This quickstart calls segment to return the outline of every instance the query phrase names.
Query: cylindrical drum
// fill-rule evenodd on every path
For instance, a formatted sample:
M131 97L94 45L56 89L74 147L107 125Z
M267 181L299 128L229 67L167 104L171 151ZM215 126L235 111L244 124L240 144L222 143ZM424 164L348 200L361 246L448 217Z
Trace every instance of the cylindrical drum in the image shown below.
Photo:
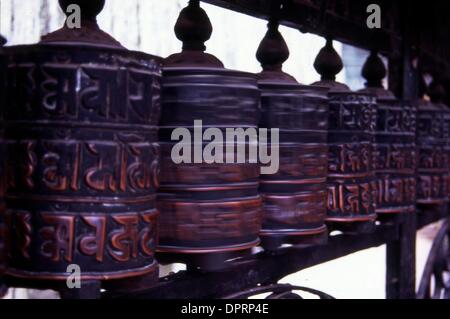
M7 258L7 230L5 222L5 206L4 197L6 185L6 145L4 142L4 119L6 79L6 64L5 57L1 48L0 49L0 279L6 270ZM0 35L0 45L1 47L5 41ZM0 295L2 294L0 286Z
M158 195L158 208L161 214L160 231L159 258L162 262L171 261L186 263L189 269L216 270L224 268L227 260L247 252L259 243L259 232L261 228L261 199L258 193L260 167L258 161L258 129L260 94L255 75L243 72L227 70L217 58L204 52L206 48L204 44L211 36L212 25L205 11L201 8L199 0L192 0L181 12L175 27L175 33L183 43L182 52L171 55L164 60L162 91L162 112L160 125L161 163L161 183Z
M379 216L387 214L396 214L415 211L416 195L416 177L417 153L415 141L416 121L416 112L414 107L409 102L397 100L392 96L385 96L377 98L377 122L375 144L374 164L376 172L376 211Z
M450 199L450 135L450 110L448 106L444 103L445 95L445 90L443 86L438 77L430 84L428 89L428 93L430 97L431 101L435 108L439 109L442 115L441 119L442 123L442 132L441 141L443 149L442 160L442 165L446 172L442 177L442 184L444 196L447 201Z
M445 112L439 105L423 100L418 103L417 110L417 135L418 159L418 174L417 197L417 203L422 204L435 204L439 205L445 203L447 196L445 189L445 180L448 173L448 162L447 145L448 141L445 137Z
M156 189L158 185L158 172L159 152L157 127L160 109L160 60L156 57L126 50L76 44L59 45L42 44L31 46L10 47L6 50L8 58L8 100L5 112L8 155L7 214L11 224L11 263L8 271L11 276L28 279L66 280L69 265L78 265L82 280L109 280L143 276L157 276L157 264L154 258L154 251L157 244L157 228Z
M387 72L385 65L376 50L372 50L365 63L362 70L363 77L367 80L365 89L359 92L373 94L377 99L377 110L376 133L373 156L376 175L376 190L375 195L376 211L379 218L394 216L401 213L414 212L416 201L416 183L417 151L415 142L416 122L416 109L410 102L397 100L393 93L383 87L383 80L386 76Z
M257 85L256 77L251 74L219 68L177 67L165 67L163 74L162 97L162 112L160 138L162 156L161 165L161 184L158 196L158 207L161 214L159 251L178 255L189 254L219 253L246 250L258 244L258 235L261 225L261 199L258 194L259 176L259 164L246 155L258 146L250 142L250 137L255 137L258 122L260 94Z
M269 129L279 129L279 171L274 174L261 175L260 189L263 199L263 208L264 216L261 237L263 242L271 242L275 238L283 238L290 243L320 243L327 239L327 230L325 224L327 191L326 186L328 157L327 138L328 110L327 89L323 88L321 93L319 88L303 86L293 83L277 83L273 81L261 80L259 86L262 92L262 116L260 127Z
M377 111L376 100L374 96L370 94L353 92L344 84L336 82L336 76L343 68L343 63L339 55L333 47L332 39L328 38L326 44L319 52L314 63L314 67L321 76L321 81L314 83L313 86L323 86L329 89L329 113L328 146L329 150L327 188L328 186L327 216L326 220L331 228L347 232L370 232L374 230L376 216L375 207L376 183L373 157L374 151L375 134Z
M444 111L444 117L445 121L444 130L444 139L447 141L445 149L446 157L447 163L446 161L447 169L447 174L445 175L445 179L444 183L446 198L448 202L450 199L450 109L447 105L443 104L442 103L442 107Z
M345 226L361 222L372 222L376 219L375 204L375 176L373 164L373 149L376 121L376 104L375 97L362 93L330 91L329 96L329 120L328 143L329 148L328 185L328 200L327 221Z

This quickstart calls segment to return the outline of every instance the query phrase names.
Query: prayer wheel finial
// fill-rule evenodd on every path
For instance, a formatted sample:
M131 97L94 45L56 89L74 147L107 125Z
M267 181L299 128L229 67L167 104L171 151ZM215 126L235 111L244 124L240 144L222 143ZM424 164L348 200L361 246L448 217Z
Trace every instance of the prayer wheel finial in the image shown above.
M283 64L289 57L290 52L286 43L282 35L278 30L279 24L275 19L271 19L268 24L268 29L257 50L256 56L262 67L263 71L260 75L260 79L275 79L292 81L296 82L296 80L291 76L282 71Z
M333 45L333 41L331 38L327 38L326 44L320 51L318 55L315 60L314 65L315 70L321 75L321 81L335 81L337 74L342 71L343 67L343 63L341 58L334 48Z
M268 30L265 35L257 50L256 56L262 67L264 71L281 71L283 63L288 59L289 55L289 50L286 43L278 29L279 24L276 21L272 20L268 23Z
M366 80L365 84L366 88L361 92L374 94L377 98L384 99L388 98L391 99L396 99L393 93L383 87L383 80L387 74L387 70L381 58L376 50L372 50L365 63L362 69L362 75Z
M59 0L59 4L61 9L67 17L69 15L68 8L71 5L79 5L81 12L81 19L84 20L96 21L97 17L103 9L105 4L105 0Z
M61 9L67 17L63 27L56 31L42 37L41 43L46 44L67 44L71 43L113 47L118 48L123 48L120 43L108 34L100 29L97 23L97 17L103 9L105 5L105 0L59 0L59 4ZM72 5L77 5L79 9L79 18L76 17L77 11L77 7L69 7ZM78 21L80 25L76 25Z
M381 88L383 87L382 81L386 76L387 73L386 68L382 60L378 54L377 50L372 50L365 63L362 70L362 76L367 80L366 87Z
M223 68L223 64L215 57L204 52L206 49L205 42L210 39L213 29L211 22L206 12L200 7L199 0L190 0L188 6L181 11L174 29L176 36L183 44L181 53L174 54L167 58L165 62L166 66L182 65L183 66L198 66L219 67Z
M176 23L175 28L175 33L178 39L183 42L183 50L192 50L204 52L207 49L204 43L210 39L212 32L212 25L205 11L200 6L198 0L190 0L188 6L182 10Z

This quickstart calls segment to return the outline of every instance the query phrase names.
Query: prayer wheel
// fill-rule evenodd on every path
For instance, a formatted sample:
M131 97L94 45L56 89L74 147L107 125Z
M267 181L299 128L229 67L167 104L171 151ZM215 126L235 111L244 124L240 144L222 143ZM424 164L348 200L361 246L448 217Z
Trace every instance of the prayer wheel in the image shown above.
M5 57L1 48L0 49L0 298L3 294L2 283L2 275L6 272L7 258L7 230L5 222L5 206L4 197L6 185L6 145L4 142L4 117L3 115L5 107L5 74L6 74L5 67ZM0 47L4 45L6 41L4 38L0 36Z
M327 191L326 185L328 160L327 137L328 109L327 90L322 88L322 95L319 88L309 87L301 85L291 76L282 71L282 64L289 58L289 50L282 36L278 30L278 23L272 20L268 26L268 30L257 51L257 57L264 70L258 75L259 79L258 83L262 94L261 100L262 112L260 127L270 130L279 130L279 169L275 174L260 174L260 192L263 199L263 226L260 234L263 247L268 250L277 248L284 243L299 244L318 244L326 242L328 234L325 224Z
M448 118L448 111L446 106L442 103L443 89L438 83L434 82L429 86L428 91L431 101L423 99L418 102L417 109L418 118L417 129L418 163L417 204L429 206L443 205L448 200L448 194L446 188L446 182L448 178L448 146L448 127L446 121Z
M429 89L429 95L432 103L436 105L440 109L443 114L443 139L444 147L443 164L447 173L443 177L443 190L446 201L449 201L450 197L450 110L448 106L445 101L446 94L445 89L442 83L440 77L436 75L434 80L431 83Z
M376 174L376 211L379 218L396 214L414 212L416 199L416 180L417 153L415 141L416 121L416 111L413 105L406 101L397 100L393 93L383 88L382 81L386 75L386 67L376 51L372 51L363 67L362 74L367 81L366 86L361 92L374 95L377 99L377 122L374 152L374 163Z
M212 27L208 17L197 1L191 1L182 11L175 27L176 36L184 43L182 53L172 55L164 60L162 91L162 110L160 127L161 161L161 183L158 195L158 207L161 214L159 254L158 259L165 262L178 261L187 263L189 268L211 270L223 268L227 259L247 252L259 243L258 235L261 227L261 199L258 192L260 166L246 155L257 145L249 140L254 137L258 125L260 96L255 75L226 69L218 59L206 53L204 43L211 37ZM229 137L229 130L249 133L248 138Z
M345 85L335 81L335 77L343 68L342 60L332 46L332 40L328 39L325 47L321 49L314 64L315 69L321 76L321 80L312 85L327 87L329 91L329 113L328 146L329 150L327 188L328 188L327 215L326 220L330 228L348 232L369 232L373 231L376 218L375 203L376 180L373 164L373 151L376 122L376 101L374 95L358 92L353 92Z
M40 44L5 48L8 61L7 84L8 99L5 110L6 128L5 134L8 150L8 172L6 198L8 219L11 231L11 261L8 273L11 277L26 281L44 280L65 283L67 276L77 268L82 281L98 281L104 287L127 285L157 280L158 268L154 255L157 243L157 224L156 191L158 184L159 151L157 127L160 111L161 58L127 50L98 27L96 17L104 6L104 0L80 1L66 0L59 3L64 12L70 3L77 3L82 11L81 29L71 29L66 25L61 29L43 37Z

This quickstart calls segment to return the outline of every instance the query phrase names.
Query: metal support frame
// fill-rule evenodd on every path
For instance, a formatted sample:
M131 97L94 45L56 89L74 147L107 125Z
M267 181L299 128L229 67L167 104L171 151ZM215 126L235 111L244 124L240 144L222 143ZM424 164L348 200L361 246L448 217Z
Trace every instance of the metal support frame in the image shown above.
M413 243L407 244L405 234L409 236L417 230L414 226L421 227L440 220L448 216L448 211L433 210L420 212L417 216L418 220L417 224L410 220L417 214L407 214L377 226L375 232L371 234L349 235L339 235L330 237L328 244L320 246L282 248L275 254L268 254L264 252L256 253L248 257L231 261L228 268L221 272L203 273L184 271L162 278L157 285L143 290L118 293L111 291L103 293L103 298L171 299L189 299L220 298L257 287L273 284L288 275L318 264L333 260L362 250L387 244L391 251L388 255L388 266L391 270L388 288L389 298L415 298L414 281L410 271L414 272L414 254L410 254L416 249Z

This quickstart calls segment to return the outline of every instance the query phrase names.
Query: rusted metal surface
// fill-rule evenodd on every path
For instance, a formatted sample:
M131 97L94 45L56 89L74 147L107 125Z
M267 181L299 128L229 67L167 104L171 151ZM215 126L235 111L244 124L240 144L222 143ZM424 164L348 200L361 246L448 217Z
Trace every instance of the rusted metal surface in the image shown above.
M264 216L261 237L264 248L273 249L286 242L297 244L316 244L323 243L327 238L327 230L324 222L326 214L326 193L327 161L328 151L326 142L328 117L328 102L326 97L327 89L320 94L317 89L301 85L292 77L282 71L282 64L290 56L287 46L278 30L278 25L277 21L270 21L268 30L258 49L257 58L261 63L263 70L259 75L259 84L262 94L261 102L262 112L260 127L271 129L279 129L280 135L280 168L276 174L268 175L261 175L260 190L263 200L263 210Z
M329 91L329 119L328 142L329 150L328 181L327 222L334 227L343 227L346 231L363 227L364 231L370 231L376 218L375 205L376 192L375 173L373 163L373 150L375 133L377 108L374 95L352 92L346 86L335 81L335 76L343 67L341 59L332 46L332 41L328 40L326 45L319 53L315 62L315 68L322 75L322 80L312 85L327 87ZM362 226L368 224L368 228Z
M372 51L363 68L363 74L367 81L366 86L361 92L374 95L377 99L377 120L376 135L374 147L374 163L376 174L376 212L380 215L389 214L410 213L415 211L416 191L416 179L417 153L415 141L416 123L416 111L412 103L396 99L393 93L383 88L382 81L386 75L386 69L383 62L376 51Z
M66 280L69 265L75 264L80 266L82 280L120 280L133 277L157 278L157 263L154 257L157 240L157 228L156 189L158 185L159 152L157 127L160 111L160 94L161 62L159 58L137 52L73 43L69 40L66 44L49 42L28 46L10 47L6 48L8 70L7 102L5 110L6 129L5 136L8 149L6 202L11 244L11 261L8 275L25 280Z
M206 14L199 6L198 1L190 1L189 6L182 11L175 27L178 38L183 41L183 52L166 58L163 73L162 98L162 112L160 138L162 154L161 171L161 185L158 197L158 207L161 213L160 243L158 251L162 253L161 258L169 258L173 261L186 261L190 266L206 269L223 267L223 261L232 253L248 250L259 243L258 234L261 227L261 199L258 193L259 175L259 165L250 161L248 157L241 163L227 163L225 158L236 158L237 148L226 147L221 157L223 163L207 163L195 160L193 151L190 157L191 163L175 163L171 155L173 147L179 142L170 140L173 130L177 128L184 128L190 132L192 138L198 129L194 127L194 120L202 120L201 136L209 128L218 128L224 138L226 134L226 128L257 128L259 113L259 102L260 96L255 75L242 72L226 70L216 58L203 52L205 48L203 43L211 36L212 28ZM208 142L199 142L201 146L186 140L188 147L201 147L201 153ZM248 141L242 142L246 150L250 146Z

